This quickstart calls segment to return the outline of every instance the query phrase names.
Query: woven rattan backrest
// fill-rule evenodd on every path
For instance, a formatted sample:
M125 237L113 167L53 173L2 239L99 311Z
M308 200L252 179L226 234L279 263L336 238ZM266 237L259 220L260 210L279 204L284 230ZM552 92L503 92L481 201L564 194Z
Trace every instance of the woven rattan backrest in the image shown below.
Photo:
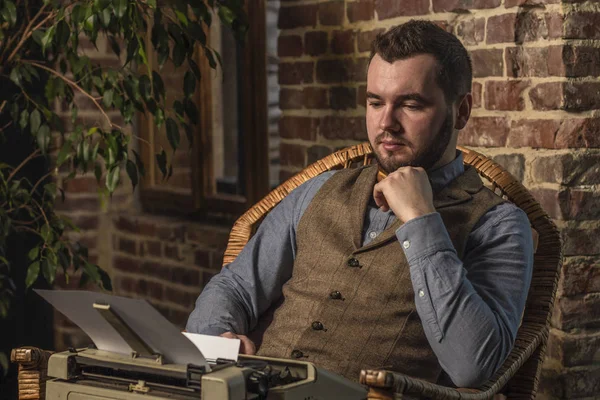
M522 321L544 333L544 339L531 357L510 382L513 387L526 398L533 398L536 390L553 305L555 297L562 257L560 236L556 227L547 214L524 186L502 167L482 154L459 146L464 156L464 164L473 166L481 176L489 181L493 190L525 211L533 229L539 234L537 248L534 258L534 270L526 307ZM255 228L266 214L294 189L315 176L329 170L369 164L373 158L372 149L369 143L363 143L336 152L312 164L276 188L239 218L233 226L223 261L223 266L234 260L250 238Z

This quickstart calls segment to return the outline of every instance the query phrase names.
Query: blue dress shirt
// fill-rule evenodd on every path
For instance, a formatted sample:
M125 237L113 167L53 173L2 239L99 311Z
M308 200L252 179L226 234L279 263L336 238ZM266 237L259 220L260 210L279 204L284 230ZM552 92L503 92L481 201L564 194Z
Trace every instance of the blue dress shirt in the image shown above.
M533 267L533 243L531 229L526 214L513 204L507 202L494 207L483 216L469 235L463 261L459 259L439 213L431 213L406 222L396 232L397 239L402 243L409 266L415 297L416 308L423 324L425 334L443 369L458 387L475 387L486 381L500 367L512 348L526 300ZM271 211L236 259L212 278L196 301L196 306L189 318L186 329L190 332L217 335L227 331L245 335L254 328L259 318L282 294L282 286L292 275L296 249L296 230L301 217L318 190L336 171L330 171L317 176L295 189ZM364 218L363 245L368 244L397 219L392 211L382 212L372 200ZM454 162L428 173L433 192L437 192L465 171L460 151Z

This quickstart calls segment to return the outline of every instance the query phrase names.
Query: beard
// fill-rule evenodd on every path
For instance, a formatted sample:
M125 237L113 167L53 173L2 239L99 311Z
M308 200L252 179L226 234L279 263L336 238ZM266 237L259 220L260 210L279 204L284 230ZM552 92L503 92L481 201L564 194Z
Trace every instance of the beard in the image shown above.
M406 161L397 161L393 159L393 152L389 152L384 150L379 151L379 146L384 138L393 137L394 140L408 147L413 147L411 143L400 137L395 136L395 134L388 131L382 133L376 137L372 147L376 158L381 168L388 174L393 172L402 167L408 166L417 167L421 167L426 170L430 169L438 162L445 152L452 137L454 123L451 110L449 108L447 114L438 133L432 139L422 150L417 151L413 159ZM380 153L385 153L386 157Z

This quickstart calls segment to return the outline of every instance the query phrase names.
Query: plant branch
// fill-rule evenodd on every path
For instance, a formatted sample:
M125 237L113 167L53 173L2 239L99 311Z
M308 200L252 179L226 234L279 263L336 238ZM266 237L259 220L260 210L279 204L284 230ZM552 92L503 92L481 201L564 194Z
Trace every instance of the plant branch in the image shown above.
M7 103L7 100L4 100L0 105L0 113L2 113L2 112L5 107Z
M47 6L45 3L40 9L36 15L31 19L25 30L21 39L17 45L5 61L5 63L9 63L26 41L31 35L35 29L42 25L36 26L33 30L32 27L33 25L42 14ZM45 21L51 17L49 16L54 16L56 13L52 12L41 22L47 22Z
M29 64L36 67L44 70L58 77L76 89L85 96L89 98L94 104L106 119L111 127L115 127L122 131L124 129L118 125L113 123L108 115L102 107L95 98L76 83L60 73L50 68L36 62L29 60L21 60L21 62Z
M33 198L31 200L39 209L44 218L45 221L48 226L50 227L50 224L48 219L43 209L39 203Z
M37 149L33 152L18 165L10 174L7 179L7 182L9 182L20 169L28 162L39 155L40 151L41 150Z
M53 171L50 171L39 179L35 184L31 190L29 195L33 195L33 194L41 182L43 182L45 179L53 174Z

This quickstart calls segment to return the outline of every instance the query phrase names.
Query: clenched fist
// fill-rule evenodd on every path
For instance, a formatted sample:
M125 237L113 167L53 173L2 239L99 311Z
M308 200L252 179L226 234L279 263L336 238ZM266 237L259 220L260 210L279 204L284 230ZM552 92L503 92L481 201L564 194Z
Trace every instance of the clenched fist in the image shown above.
M397 217L404 222L436 211L433 205L433 198L432 189L427 175L424 169L420 167L402 167L393 172L374 186L373 195L375 201L378 207L383 211L387 211L391 209Z

